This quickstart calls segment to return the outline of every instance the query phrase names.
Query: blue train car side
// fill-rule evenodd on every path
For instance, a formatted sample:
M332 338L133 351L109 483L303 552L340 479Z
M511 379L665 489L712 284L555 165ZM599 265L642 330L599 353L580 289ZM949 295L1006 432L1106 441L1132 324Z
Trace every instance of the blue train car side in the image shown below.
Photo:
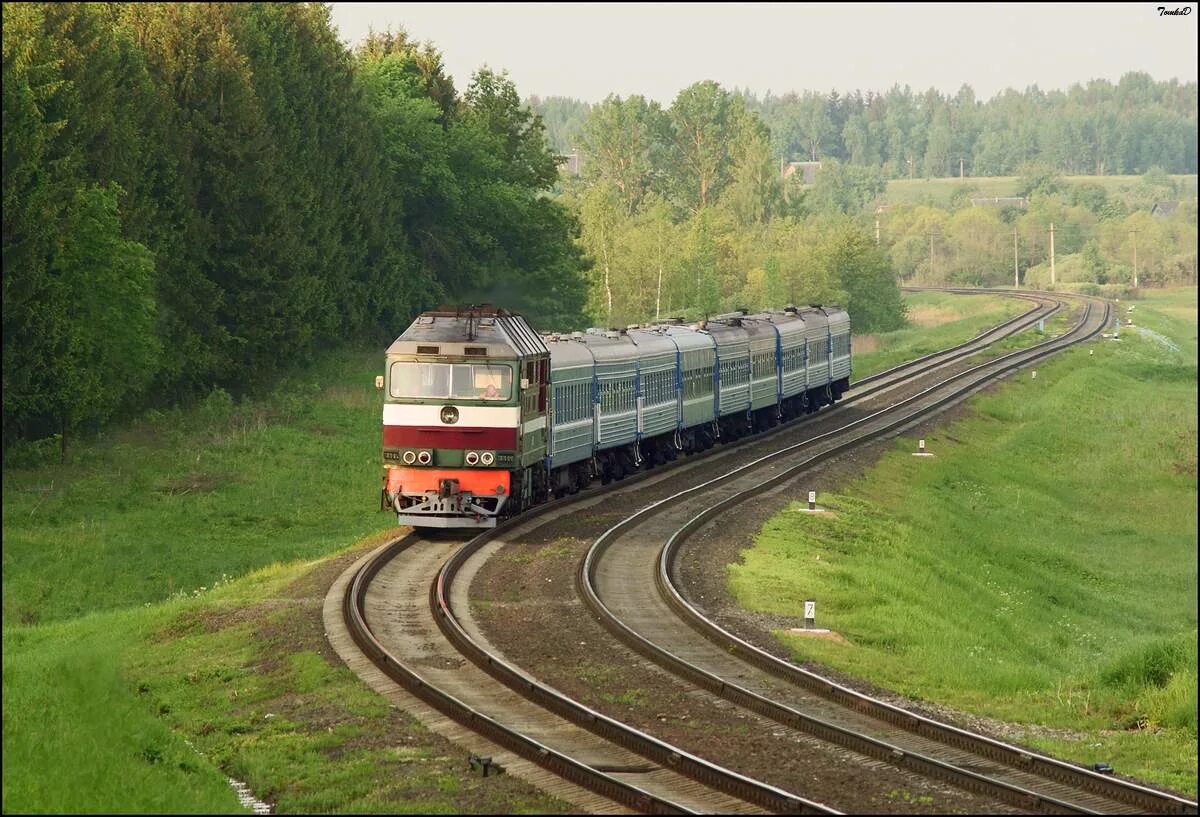
M848 389L851 372L850 320L846 311L830 305L753 313L735 312L689 326L677 321L647 327L543 336L550 351L549 437L545 464L547 488L556 496L577 491L596 477L607 483L639 468L652 466L761 430L833 403Z

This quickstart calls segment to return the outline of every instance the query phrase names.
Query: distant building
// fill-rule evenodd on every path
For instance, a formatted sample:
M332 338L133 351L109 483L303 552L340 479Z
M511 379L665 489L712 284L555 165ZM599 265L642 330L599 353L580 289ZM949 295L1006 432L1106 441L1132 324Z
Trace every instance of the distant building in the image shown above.
M786 179L797 173L801 173L801 183L807 185L812 184L818 171L821 169L821 161L795 161L791 162L781 162L781 178Z
M1160 218L1168 218L1179 207L1180 201L1168 201L1166 202L1156 202L1153 206L1151 212L1152 216Z
M973 206L989 206L1001 208L1012 207L1021 209L1025 209L1028 205L1028 199L1024 197L992 197L988 198L972 198L971 202Z
M568 154L563 156L558 164L559 173L567 175L576 176L580 175L582 161L582 157L577 149Z

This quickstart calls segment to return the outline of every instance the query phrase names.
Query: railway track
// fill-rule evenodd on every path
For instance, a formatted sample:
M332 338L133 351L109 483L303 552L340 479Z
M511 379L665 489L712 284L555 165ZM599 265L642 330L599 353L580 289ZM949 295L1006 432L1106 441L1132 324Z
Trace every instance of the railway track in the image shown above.
M1110 313L1092 308L1067 336L980 365L918 395L834 431L766 456L730 473L681 492L627 517L596 540L583 564L580 579L586 601L608 629L629 646L696 685L759 714L875 758L889 761L1025 809L1069 813L1155 812L1194 813L1195 803L1029 752L925 718L868 697L777 658L723 630L685 600L672 578L674 562L688 537L737 504L781 486L816 463L956 401L977 388L979 381L1033 362L1065 346L1093 337L1109 324ZM781 458L803 452L806 457L764 477L764 471ZM604 557L619 550L620 559ZM788 683L781 691L778 678Z
M345 620L359 648L390 677L430 705L510 751L612 801L641 812L736 811L831 812L827 808L792 793L745 778L595 712L545 686L490 651L468 615L461 616L466 590L454 582L470 559L494 539L523 527L537 526L537 516L563 505L560 501L460 545L456 543L408 536L378 552L348 584L342 606ZM1029 310L963 344L856 383L844 403L880 393L919 373L935 370L978 351L996 339L1019 330L1064 308L1061 301L1043 296L1028 296L1035 302ZM927 763L920 752L887 747L889 761L947 778L964 771ZM1002 361L1031 360L1066 344L1067 338L1039 345L1040 355L1026 349L991 363L987 375ZM672 616L694 639L703 624ZM975 367L976 379L955 375L964 392L986 375ZM642 474L605 489L591 489L586 495L629 485L650 474ZM1053 795L1037 795L1040 807L1059 807ZM755 438L763 441L802 424L794 423ZM995 786L978 772L976 784L994 794ZM669 557L667 565L660 603L669 596ZM707 631L701 640L711 649L718 634ZM1032 807L1032 795L1021 793L1020 806ZM656 519L673 503L656 503ZM487 676L503 681L504 687L489 682ZM681 546L686 535L673 540Z

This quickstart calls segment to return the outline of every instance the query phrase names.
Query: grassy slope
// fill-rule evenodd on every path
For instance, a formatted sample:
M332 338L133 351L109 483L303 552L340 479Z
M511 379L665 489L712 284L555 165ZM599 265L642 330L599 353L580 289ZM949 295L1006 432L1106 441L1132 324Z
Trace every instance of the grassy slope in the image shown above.
M947 206L954 191L965 185L973 185L975 190L970 196L976 198L1017 196L1019 177L968 177L962 180L955 178L925 179L901 179L888 181L885 197L889 203L917 203L929 197L934 205ZM1110 194L1119 192L1122 187L1136 184L1141 181L1141 176L1069 176L1064 179L1071 183L1092 182L1104 186ZM1196 195L1197 181L1196 175L1171 175L1172 179L1179 185L1181 196Z
M911 326L905 329L854 338L853 379L857 380L969 339L1009 317L1026 311L1032 304L1022 301L996 296L971 295L965 296L933 292L902 294Z
M318 613L329 576L314 574L314 562L269 567L205 592L140 609L100 612L71 621L4 629L3 812L241 812L224 775L237 777L281 813L542 813L569 810L568 806L507 775L485 779L468 773L465 754L369 689L347 668L331 659Z
M271 399L232 407L212 398L198 410L177 411L74 449L70 466L5 467L3 506L3 607L5 624L59 620L92 611L158 601L282 560L313 558L394 523L394 516L372 512L378 509L380 398L372 379L382 368L381 353L337 354L280 388Z
M846 635L851 645L784 637L797 657L817 660L906 694L1020 724L1045 726L1028 730L1023 741L1082 762L1110 761L1118 770L1196 794L1197 753L1196 289L1148 294L1136 307L1137 321L1174 340L1180 352L1126 331L1122 341L1066 353L1040 368L1036 382L1024 373L998 392L974 399L974 415L927 437L936 459L912 458L913 440L903 440L864 478L825 500L838 514L822 518L785 512L768 523L741 565L730 566L731 587L745 607L795 614L806 597L819 600L821 623Z

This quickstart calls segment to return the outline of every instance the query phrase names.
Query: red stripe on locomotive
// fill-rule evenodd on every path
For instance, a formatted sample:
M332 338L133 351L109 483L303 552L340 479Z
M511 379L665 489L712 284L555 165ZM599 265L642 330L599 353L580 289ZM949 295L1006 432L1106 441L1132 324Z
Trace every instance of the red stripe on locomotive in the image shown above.
M389 448L471 449L490 450L515 450L517 446L517 428L457 428L404 426L384 425L383 430L383 446Z
M510 476L509 471L472 469L406 468L395 468L387 470L387 490L392 493L420 494L439 490L442 479L457 479L459 490L469 492L476 496L494 496L508 493L510 489Z

